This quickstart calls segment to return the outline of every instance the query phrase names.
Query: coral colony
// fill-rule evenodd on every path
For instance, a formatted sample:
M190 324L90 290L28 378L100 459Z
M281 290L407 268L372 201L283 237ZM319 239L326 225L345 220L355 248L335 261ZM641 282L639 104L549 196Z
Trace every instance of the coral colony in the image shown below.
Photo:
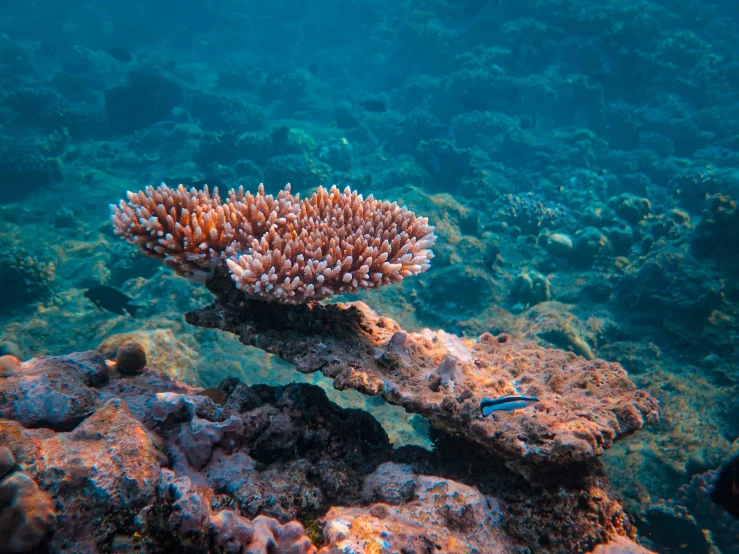
M266 194L261 184L256 194L231 190L224 204L217 191L188 189L181 185L175 190L163 184L137 193L128 192L128 199L113 207L113 221L115 232L140 248L145 254L161 259L179 273L201 278L217 266L226 264L239 288L250 295L285 303L300 303L396 282L427 270L433 254L431 250L436 238L427 220L394 203L363 197L347 188L342 192L335 186L330 190L320 187L310 198L302 199L291 194L289 185L275 197Z
M256 2L184 0L178 2L50 0L0 3L0 554L573 554L739 554L739 13L737 0L337 0Z

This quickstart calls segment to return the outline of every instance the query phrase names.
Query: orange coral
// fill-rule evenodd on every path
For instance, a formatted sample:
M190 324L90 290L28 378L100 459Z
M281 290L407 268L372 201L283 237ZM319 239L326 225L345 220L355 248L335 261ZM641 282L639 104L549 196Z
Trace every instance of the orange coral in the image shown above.
M128 202L121 200L118 206L112 206L112 220L116 234L122 235L127 241L138 246L144 254L158 258L183 275L201 274L213 268L214 262L220 260L221 254L235 239L240 217L230 204L223 205L216 188L211 196L207 186L201 191L194 189L187 190L182 184L175 190L163 184L156 188L150 186L137 193L128 192Z
M138 193L128 193L128 199L113 207L113 223L117 234L140 247L145 254L159 258L182 274L199 275L219 264L226 263L238 287L248 294L288 303L299 303L396 282L426 270L433 255L431 250L436 238L426 218L419 218L411 211L394 203L363 197L347 188L342 192L336 186L328 190L322 187L308 199L301 200L291 194L289 185L275 197L266 194L261 184L256 195L231 190L225 205L216 192L188 190L181 186L172 190L164 184L157 188L149 187Z

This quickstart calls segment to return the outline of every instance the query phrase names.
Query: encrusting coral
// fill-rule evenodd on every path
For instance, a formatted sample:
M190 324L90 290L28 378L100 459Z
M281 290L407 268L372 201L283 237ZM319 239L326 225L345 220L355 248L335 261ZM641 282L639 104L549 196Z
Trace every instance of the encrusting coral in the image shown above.
M224 204L216 191L188 189L181 185L175 190L163 184L137 193L128 192L128 200L112 207L115 232L140 248L147 255L161 259L181 274L203 279L218 265L227 265L238 288L250 295L286 303L301 303L400 281L406 277L418 274L429 268L435 236L427 218L420 218L405 207L361 195L346 188L343 192L334 186L330 190L320 187L310 198L302 199L291 194L289 185L275 197L266 194L261 184L256 195L232 190Z

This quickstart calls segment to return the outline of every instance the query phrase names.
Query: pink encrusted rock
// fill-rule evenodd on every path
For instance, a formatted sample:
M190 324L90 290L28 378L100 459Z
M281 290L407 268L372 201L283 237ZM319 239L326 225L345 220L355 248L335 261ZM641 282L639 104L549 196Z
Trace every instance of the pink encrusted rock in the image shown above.
M377 501L389 504L398 505L408 502L415 497L418 484L412 468L406 465L391 463L385 463L378 467L376 471L365 479L362 494L363 498L367 501Z
M619 537L605 544L599 545L593 550L593 554L654 554L654 552L643 547L637 544L625 537Z
M183 425L176 442L187 460L195 470L202 470L210 459L214 447L222 441L226 433L239 434L243 427L243 422L240 417L232 416L222 422L212 422L195 416L187 425Z
M222 421L211 421L197 416L198 408L202 410L204 405L213 406L212 402L204 396L173 393L158 393L152 407L152 413L155 420L164 423L168 417L173 416L183 420L179 433L173 436L170 446L170 453L174 462L174 466L178 471L195 479L198 484L204 484L204 480L197 473L207 465L214 449L228 434L235 435L241 434L243 429L243 422L241 417L237 415L232 415Z
M331 546L345 540L346 552L382 551L382 540L406 552L463 552L466 544L481 552L507 552L508 545L550 553L581 552L634 531L627 516L609 489L598 460L589 460L565 472L557 465L526 466L535 479L521 479L520 468L462 437L439 432L434 453L419 449L393 449L383 428L365 411L342 409L330 402L321 388L307 384L247 386L229 377L220 384L222 403L153 369L136 375L99 381L100 356L86 354L31 360L22 366L50 376L62 372L81 386L75 390L58 389L70 397L94 395L91 411L74 428L61 431L48 427L28 429L18 422L0 417L0 473L25 472L53 499L59 521L48 549L59 553L148 552L315 552L314 545L332 553ZM326 544L312 545L298 520L322 513L342 515L332 519ZM389 336L388 351L409 362L419 355L411 349L418 337L398 331ZM24 379L4 379L4 394L18 399ZM455 376L457 362L441 374ZM430 376L443 363L428 364ZM499 500L482 496L473 484ZM351 335L357 331L350 326L342 331ZM465 479L466 486L451 479Z
M29 552L47 540L53 534L55 527L55 515L51 498L45 492L41 491L33 479L23 473L15 472L0 480L0 553L20 553Z
M484 497L477 489L446 479L421 475L414 475L409 467L386 462L367 480L373 483L367 488L372 491L365 500L383 496L384 491L398 491L407 488L409 478L413 480L413 492L407 495L391 493L388 503L377 502L368 506L351 508L333 507L322 520L324 527L324 544L319 552L327 554L334 552L357 554L368 552L406 552L410 553L441 552L450 553L483 552L493 554L513 553L518 551L498 526L503 517L497 500Z
M354 389L369 396L381 395L386 401L427 418L434 427L478 443L493 453L526 464L564 465L588 460L602 454L615 441L658 419L657 401L646 392L638 390L620 364L582 358L568 352L546 348L502 334L496 337L486 332L475 340L427 329L419 333L406 333L394 320L379 316L363 302L288 306L251 300L235 289L228 276L217 273L206 284L218 297L215 305L187 314L187 321L198 326L218 328L235 333L243 343L277 355L305 373L319 371L333 380L335 389ZM524 394L538 397L541 401L526 409L482 417L479 404L484 397L494 398L508 394Z
M5 355L0 357L0 378L8 377L20 373L20 360L16 357L12 355Z
M34 477L42 488L51 494L59 507L58 526L61 531L56 534L52 544L55 549L65 550L61 541L72 539L85 551L95 552L98 545L110 539L107 533L117 526L113 522L126 517L132 517L153 497L161 466L168 463L157 438L145 429L141 422L133 418L124 401L112 398L70 433L55 433L47 429L27 430L17 422L0 419L0 437L16 455L17 460L28 474Z

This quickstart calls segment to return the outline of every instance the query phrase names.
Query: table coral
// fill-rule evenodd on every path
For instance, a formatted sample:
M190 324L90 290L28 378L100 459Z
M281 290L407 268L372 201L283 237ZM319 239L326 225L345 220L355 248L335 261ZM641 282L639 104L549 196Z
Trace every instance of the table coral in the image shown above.
M287 303L300 303L396 282L429 269L435 235L426 218L420 218L406 208L393 203L363 197L347 187L342 193L337 187L327 190L321 187L309 198L301 200L291 194L289 185L274 198L260 187L256 195L232 190L226 202L222 202L217 190L187 190L183 185L173 190L163 184L159 188L148 187L142 192L128 194L128 199L113 207L112 220L116 233L137 246L147 255L159 258L182 274L204 277L214 267L226 264L240 289L251 295Z

